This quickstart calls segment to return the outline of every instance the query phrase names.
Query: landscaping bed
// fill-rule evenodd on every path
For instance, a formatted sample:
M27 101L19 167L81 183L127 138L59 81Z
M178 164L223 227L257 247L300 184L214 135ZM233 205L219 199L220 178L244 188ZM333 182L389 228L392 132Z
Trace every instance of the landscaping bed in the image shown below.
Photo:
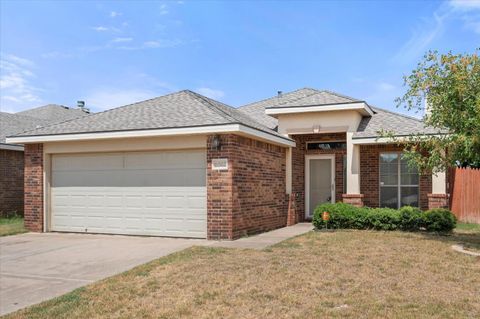
M456 225L456 218L453 213L446 209L434 209L423 212L419 209L414 207L406 206L399 209L358 207L343 203L337 203L333 204L327 203L318 206L315 210L313 218L313 224L318 229L323 229L328 227L336 229L363 229L386 230L419 231L423 230L431 232L438 232L447 233L452 231Z

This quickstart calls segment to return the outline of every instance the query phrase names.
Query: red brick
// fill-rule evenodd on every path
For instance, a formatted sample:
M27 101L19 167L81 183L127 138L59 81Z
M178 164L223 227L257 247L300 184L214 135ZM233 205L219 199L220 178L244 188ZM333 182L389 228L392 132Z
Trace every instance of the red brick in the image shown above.
M35 232L43 232L43 144L26 144L24 152L24 173L25 177L24 184L24 194L25 204L24 209L25 227L29 230Z
M221 150L213 150L211 144L213 136L209 136L207 144L207 209L208 239L233 239L243 236L270 230L285 226L287 221L287 202L285 176L286 149L278 146L231 134L219 135L221 142ZM222 171L212 171L211 163L214 158L228 158L228 170Z
M0 154L0 215L14 212L21 215L23 214L24 204L23 193L24 195L24 155L22 151L6 150L1 149Z

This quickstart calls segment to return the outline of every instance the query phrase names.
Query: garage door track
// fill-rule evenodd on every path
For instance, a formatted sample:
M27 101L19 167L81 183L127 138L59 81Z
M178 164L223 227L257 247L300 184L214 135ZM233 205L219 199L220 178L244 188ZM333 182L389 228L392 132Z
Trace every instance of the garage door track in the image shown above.
M0 238L0 315L59 296L72 290L90 283L122 272L149 261L192 246L205 244L206 240L150 237L140 237L105 235L77 234L45 233L30 233Z

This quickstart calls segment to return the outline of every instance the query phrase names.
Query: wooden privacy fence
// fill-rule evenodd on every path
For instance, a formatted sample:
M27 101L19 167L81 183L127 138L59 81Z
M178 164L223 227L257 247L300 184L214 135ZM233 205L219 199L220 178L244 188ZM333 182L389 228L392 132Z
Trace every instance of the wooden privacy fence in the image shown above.
M450 170L449 174L450 176L450 206L453 213L454 213L460 222L480 223L480 169L466 168L455 168Z

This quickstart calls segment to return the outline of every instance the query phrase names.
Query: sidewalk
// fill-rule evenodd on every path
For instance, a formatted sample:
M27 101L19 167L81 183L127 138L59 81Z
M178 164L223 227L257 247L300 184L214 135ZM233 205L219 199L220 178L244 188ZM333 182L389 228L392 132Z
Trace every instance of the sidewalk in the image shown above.
M263 233L249 237L240 238L240 239L232 241L218 241L212 242L207 244L207 246L214 247L235 248L246 249L255 249L260 250L288 239L308 232L314 229L312 223L299 223L292 226L289 226L274 230L269 232Z

